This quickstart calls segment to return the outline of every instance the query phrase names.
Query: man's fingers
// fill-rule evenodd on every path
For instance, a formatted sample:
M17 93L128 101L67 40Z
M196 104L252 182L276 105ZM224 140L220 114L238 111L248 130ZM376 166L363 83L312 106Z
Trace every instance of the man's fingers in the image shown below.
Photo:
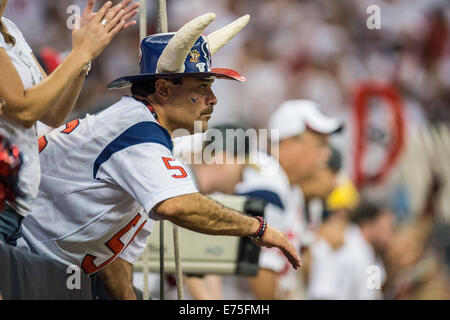
M110 33L109 33L111 37L111 39L121 30L124 28L125 24L125 20L121 20L120 22L116 24L116 26L112 29Z
M119 4L121 4L123 8L125 8L134 0L124 0Z
M107 16L108 22L105 27L107 32L109 32L115 28L123 19L121 18L123 15L124 10L122 8L119 13L115 14L115 12L113 18L108 18L109 14Z
M124 10L124 14L126 14L140 7L140 3L134 3L134 4L128 7L123 6Z
M129 6L127 5L132 1L130 0L125 0L127 1L123 1L109 10L108 10L107 14L105 18L110 21L117 18L116 22L122 19L128 20L123 17L128 14L132 11L138 8L141 5L138 3L134 3L133 5Z
M92 13L95 2L95 0L89 0L87 5L85 9L84 10L82 15L84 16L89 14Z
M113 7L107 11L107 13L104 18L105 19L108 21L106 25L108 29L108 31L114 27L117 23L119 20L121 15L124 10L123 11L122 6L119 2L119 4Z
M136 3L129 7L125 8L123 4L128 5L130 1L126 0L108 11L106 18L104 18L108 20L107 29L108 33L109 32L114 29L119 22L123 20L126 22L138 12L139 3ZM125 24L124 28L125 28L135 23L130 24Z
M140 6L137 2L136 4L138 5L134 5L129 8L124 9L123 16L122 15L121 19L125 19L123 20L127 21L139 12L139 6Z
M123 20L127 21L139 12L138 8L140 5L139 3L135 3L134 5L127 8L121 10L114 18L115 21Z
M131 26L136 24L136 21L134 20L131 21L125 24L122 30L123 30Z
M123 20L127 21L131 18L138 13L138 10L135 10L127 14L122 17Z
M96 14L95 18L97 22L101 22L105 16L107 12L112 5L112 3L111 1L107 1L102 7Z
M299 257L294 247L289 243L288 247L286 248L282 248L282 250L289 261L294 268L297 269L300 267L301 267L301 262Z
M110 31L115 27L119 20L119 19L125 21L125 25L124 25L122 30L132 25L136 24L136 20L135 22L134 20L127 23L128 20L138 13L138 12L137 8L136 10L132 11L127 14L125 14L122 12L116 15L116 17L107 25L109 26L108 31Z

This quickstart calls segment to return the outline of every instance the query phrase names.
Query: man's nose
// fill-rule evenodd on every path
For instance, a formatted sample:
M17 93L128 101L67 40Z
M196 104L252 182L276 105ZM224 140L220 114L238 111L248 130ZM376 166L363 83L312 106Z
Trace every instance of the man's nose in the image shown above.
M208 106L210 103L212 106L216 105L218 101L212 90L213 89L209 89L209 93L207 98L207 102Z

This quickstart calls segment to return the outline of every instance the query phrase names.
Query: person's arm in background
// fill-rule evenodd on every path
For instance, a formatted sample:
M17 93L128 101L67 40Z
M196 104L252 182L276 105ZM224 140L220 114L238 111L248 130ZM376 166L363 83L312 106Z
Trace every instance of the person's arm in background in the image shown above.
M252 292L256 299L261 300L277 300L277 294L278 276L276 272L270 269L260 268L257 276L249 278L249 282Z
M28 128L34 125L36 121L47 115L52 107L58 106L55 111L65 112L64 117L57 116L56 122L61 122L60 118L64 118L74 105L69 103L74 101L79 92L74 91L61 98L69 86L81 87L81 79L76 80L82 72L84 67L93 59L99 55L115 36L118 32L135 23L134 21L126 22L125 18L129 18L136 13L137 3L126 9L131 0L125 0L120 4L110 9L111 5L110 0L96 13L91 12L95 1L90 0L83 14L80 27L73 30L73 49L66 59L55 70L49 77L36 85L24 90L20 77L6 52L4 48L0 48L0 68L2 72L0 79L0 94L7 102L2 108L3 115ZM44 122L53 123L53 111ZM110 21L104 26L101 22L104 18ZM70 101L67 105L63 105L64 101Z
M203 277L191 276L185 276L184 281L187 289L194 300L223 300L224 298L222 294L222 277L217 275L204 275Z
M73 80L65 89L59 100L55 104L40 120L47 125L53 127L57 127L64 123L65 120L74 107L84 83L88 70L83 70L78 77ZM128 3L133 0L131 0L122 3L122 7L125 11L122 20L128 21L131 18L138 12L137 8L137 4L127 7ZM36 58L35 59L41 70L41 71L46 79L47 76L42 68L39 64ZM127 25L131 26L133 23ZM125 29L127 24L124 28Z
M40 121L49 126L55 128L61 125L64 121L75 105L75 104L78 99L81 89L83 86L87 73L88 72L83 70L78 77L74 79L70 85L64 89L63 93L58 101L49 111L49 112L39 119ZM39 67L41 72L46 80L47 76L48 77L42 67L39 63L34 54L33 57Z

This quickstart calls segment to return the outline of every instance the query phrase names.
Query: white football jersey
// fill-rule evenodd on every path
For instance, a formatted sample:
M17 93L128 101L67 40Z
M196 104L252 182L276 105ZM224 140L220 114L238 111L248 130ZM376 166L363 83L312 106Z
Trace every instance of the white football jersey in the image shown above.
M299 251L300 247L300 236L303 213L303 202L300 188L291 186L286 174L276 159L264 153L258 152L258 164L262 163L265 165L259 165L261 170L259 171L252 167L246 167L243 173L243 181L237 185L235 190L236 194L259 198L265 200L267 203L265 210L265 218L268 224L288 235L289 239ZM275 248L265 248L261 248L260 263L260 267L271 269L277 272L286 272L290 265L287 260L279 250ZM278 166L278 170L272 170Z
M195 193L197 189L183 167L172 155L172 141L168 131L157 122L147 106L134 98L125 96L118 102L96 115L88 115L84 118L74 120L42 137L39 142L42 177L38 197L29 217L24 219L23 228L24 239L31 250L67 264L77 264L87 275L96 272L107 265L119 256L133 264L143 250L146 238L152 230L153 220L163 219L151 211L154 206L163 200L184 194Z
M262 199L267 202L265 209L265 219L269 225L285 233L300 254L300 240L303 227L304 203L302 193L300 187L292 187L289 182L288 177L276 159L260 151L257 155L257 162L262 170L258 171L252 167L245 167L243 174L243 181L236 186L236 194L248 196ZM292 281L295 271L279 249L262 247L260 253L259 264L260 268L271 269L279 275L279 290L282 295L287 292L295 289L296 282ZM223 278L223 291L225 299L254 299L249 286L246 282L243 282L241 277L228 276Z
M377 256L374 250L361 233L360 228L356 225L351 224L345 231L344 245L337 249L332 249L326 240L319 238L311 247L311 269L308 286L308 298L315 299L356 300L375 300L383 298L381 288L386 278L386 274L384 266L382 262ZM376 279L379 282L377 287Z

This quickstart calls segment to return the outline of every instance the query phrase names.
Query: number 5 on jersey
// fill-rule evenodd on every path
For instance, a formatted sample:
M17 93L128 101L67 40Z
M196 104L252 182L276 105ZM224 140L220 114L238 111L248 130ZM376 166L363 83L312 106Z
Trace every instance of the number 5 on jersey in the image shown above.
M79 124L79 119L76 119L69 122L65 125L65 129L61 130L60 133L70 134L73 130L77 128ZM39 153L43 151L46 146L47 146L48 142L47 137L46 139L45 135L38 139Z
M173 166L169 163L172 161L176 161L175 160L174 158L162 157L162 159L165 165L168 170L178 170L179 172L179 174L173 174L172 177L177 178L183 178L187 177L187 174L184 168L180 166Z

